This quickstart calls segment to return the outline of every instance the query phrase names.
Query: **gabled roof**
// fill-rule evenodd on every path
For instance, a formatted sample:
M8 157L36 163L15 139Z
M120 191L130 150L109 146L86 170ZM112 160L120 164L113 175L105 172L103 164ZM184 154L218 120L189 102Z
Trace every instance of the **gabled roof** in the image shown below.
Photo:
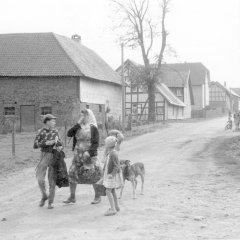
M165 67L172 69L176 71L186 71L190 70L190 74L192 85L201 85L205 83L206 74L210 75L209 71L203 64L199 62L194 62L196 63L182 63L164 64L162 65L163 69ZM209 77L210 79L210 76Z
M190 72L191 84L196 86L199 85L203 85L205 82L206 75L208 75L210 81L210 75L209 71L202 63L198 62L195 63L178 63L166 64L162 64L161 69L161 71L171 71L177 73L175 74L176 76L178 72L180 75L184 72ZM136 63L133 61L129 59L128 59L124 62L124 66L129 66L136 69L137 68L144 67L143 65ZM116 70L117 71L119 71L121 67L120 65ZM153 64L150 66L154 67L155 65Z
M190 71L175 71L166 69L162 69L160 77L162 82L166 84L169 87L187 87L187 86L189 83Z
M121 77L101 58L93 51L79 43L69 38L52 33L20 33L18 34L0 34L0 76L78 76L83 76L99 80L121 84Z
M157 89L165 98L170 104L175 106L186 107L186 106L180 99L176 97L168 87L163 83L159 84L158 83L156 87Z
M161 72L160 79L161 77L161 82L165 84L168 88L187 88L189 89L191 104L192 106L194 103L194 98L193 93L191 80L190 75L190 70L186 71L175 71L171 69L164 67Z
M216 86L222 89L227 95L231 96L231 94L230 90L229 90L221 84L219 82L215 81L211 81L209 85L209 87L214 86Z

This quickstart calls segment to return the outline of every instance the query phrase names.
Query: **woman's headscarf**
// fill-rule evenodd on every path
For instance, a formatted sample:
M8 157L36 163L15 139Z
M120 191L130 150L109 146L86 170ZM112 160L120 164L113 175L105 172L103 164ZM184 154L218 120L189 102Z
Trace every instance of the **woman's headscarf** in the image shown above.
M88 112L89 120L89 124L91 124L95 126L97 129L98 127L97 122L94 114L92 110L88 109L85 110Z
M88 123L86 123L90 125L91 124L95 126L97 129L98 127L97 123L94 113L92 112L93 111L89 109L85 109L81 111L88 115ZM81 123L81 119L80 118L79 123Z

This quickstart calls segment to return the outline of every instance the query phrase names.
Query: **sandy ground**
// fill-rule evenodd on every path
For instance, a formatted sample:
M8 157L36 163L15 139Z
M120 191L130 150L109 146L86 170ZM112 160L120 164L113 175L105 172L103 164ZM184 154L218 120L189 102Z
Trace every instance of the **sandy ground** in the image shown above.
M218 239L240 239L240 184L238 155L226 157L225 153L229 151L231 145L229 141L234 138L235 153L238 149L238 133L223 130L226 119L219 118L207 121L188 123L172 123L167 129L160 129L154 132L140 136L124 142L120 154L120 159L130 159L134 162L140 161L144 163L146 168L145 191L143 196L138 193L136 200L132 199L131 183L127 182L123 194L123 198L120 202L121 211L118 215L110 217L102 216L108 206L106 197L102 198L102 203L97 205L90 205L93 195L93 187L86 185L78 185L77 194L77 203L70 205L65 205L61 202L68 197L69 190L65 188L56 190L55 209L49 210L45 207L39 209L38 204L40 195L34 175L34 168L29 168L17 173L12 173L7 176L0 177L0 239L52 240L75 239L96 239L100 240L113 239L131 240L136 239L176 240L183 239L213 240Z

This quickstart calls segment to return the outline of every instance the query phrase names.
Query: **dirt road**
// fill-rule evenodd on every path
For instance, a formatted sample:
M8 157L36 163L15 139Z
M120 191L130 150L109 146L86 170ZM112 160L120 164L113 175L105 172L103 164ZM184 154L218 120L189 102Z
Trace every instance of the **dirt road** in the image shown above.
M34 168L28 169L20 173L10 176L6 179L0 179L0 239L34 240L93 239L103 240L114 239L130 240L137 239L175 240L184 239L207 239L211 240L220 239L240 239L240 180L237 173L233 176L229 172L228 168L222 160L220 164L213 153L219 139L238 135L239 133L222 131L226 120L220 118L212 120L190 123L175 123L166 128L124 142L120 154L120 159L132 159L132 162L141 161L145 164L146 172L145 192L143 196L138 193L136 200L132 199L131 186L129 182L125 186L123 198L120 202L121 211L118 215L111 217L104 217L103 214L108 207L108 203L105 197L100 205L90 205L93 195L92 186L78 185L77 194L77 204L65 206L62 201L68 197L68 189L57 189L54 210L38 207L40 196L36 181L34 177Z

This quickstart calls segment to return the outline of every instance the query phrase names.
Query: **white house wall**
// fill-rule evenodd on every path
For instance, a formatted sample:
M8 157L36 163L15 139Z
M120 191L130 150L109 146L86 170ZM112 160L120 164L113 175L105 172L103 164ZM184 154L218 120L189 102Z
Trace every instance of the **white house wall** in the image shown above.
M111 110L109 114L109 116L113 116L115 119L119 119L119 115L120 117L122 113L122 91L121 86L110 83L100 81L96 81L88 79L85 79L81 78L80 81L80 101L83 102L98 104L103 104L107 105L107 100L109 103L109 107Z
M167 119L172 120L178 120L182 119L180 120L184 119L184 108L182 107L174 106L170 104L168 104L167 113Z
M191 118L191 112L192 108L191 104L191 100L189 87L185 87L184 90L184 102L186 105L186 107L184 107L184 118L186 119Z
M205 84L201 86L202 88L202 108L206 107L205 106L206 97L205 94Z
M209 88L209 80L208 75L206 72L205 83L205 106L204 107L208 106L209 104L210 99Z

